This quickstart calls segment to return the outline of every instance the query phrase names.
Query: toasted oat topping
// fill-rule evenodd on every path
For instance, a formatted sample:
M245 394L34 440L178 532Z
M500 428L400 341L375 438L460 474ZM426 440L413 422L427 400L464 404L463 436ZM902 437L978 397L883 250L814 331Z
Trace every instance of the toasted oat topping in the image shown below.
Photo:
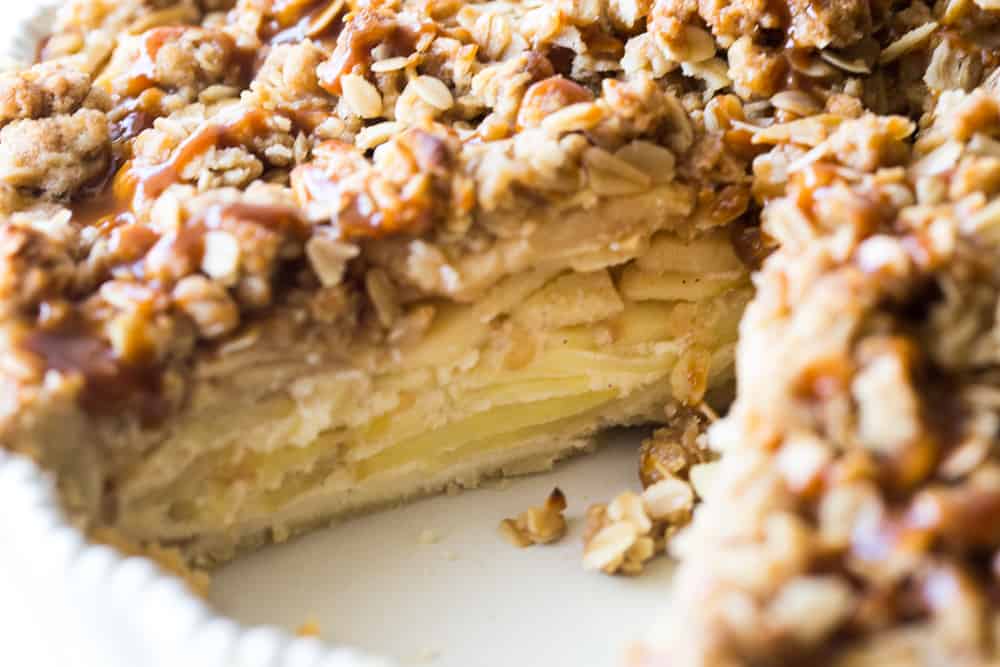
M342 340L406 342L420 335L434 311L420 301L435 298L469 301L502 278L558 252L567 268L597 244L627 242L637 249L664 226L689 235L727 224L745 214L751 202L749 164L757 150L731 122L749 120L742 107L752 98L731 97L724 111L709 113L711 96L730 85L724 46L693 17L676 36L660 35L651 17L662 9L650 3L453 3L309 1L75 0L62 7L54 33L40 49L41 63L0 74L0 207L12 248L0 273L31 263L32 281L6 280L4 311L18 314L4 340L25 373L19 383L38 382L48 367L71 373L76 354L52 352L63 343L100 351L101 359L165 381L181 395L191 355L227 346L270 309L287 310L301 328L337 328ZM636 225L545 235L545 223L633 197L659 197L664 217ZM693 358L677 387L699 401L701 360ZM122 372L90 374L89 389Z
M740 391L732 413L710 429L711 446L723 453L711 490L691 529L673 543L683 561L673 605L677 615L664 622L658 650L644 656L640 664L699 665L770 664L989 664L996 660L996 566L1000 537L995 518L1000 489L1000 463L997 459L997 308L1000 285L996 225L1000 223L1000 182L992 142L1000 133L1000 101L990 89L944 91L922 124L907 158L878 148L870 162L856 163L857 152L825 151L789 178L784 196L771 200L764 209L764 229L782 244L757 277L758 293L744 320L738 358ZM854 140L882 148L896 140L870 123L866 134L856 127Z

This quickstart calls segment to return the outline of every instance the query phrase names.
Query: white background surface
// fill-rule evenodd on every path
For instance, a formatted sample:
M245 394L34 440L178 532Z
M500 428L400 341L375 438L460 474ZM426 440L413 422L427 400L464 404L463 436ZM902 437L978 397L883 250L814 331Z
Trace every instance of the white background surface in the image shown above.
M220 610L248 623L274 623L292 631L308 619L319 623L324 639L387 654L405 664L428 664L440 667L511 667L519 665L616 665L628 643L638 638L664 603L672 564L661 556L638 578L614 577L583 571L581 564L583 517L588 504L605 501L623 488L639 488L636 472L638 432L618 432L604 439L609 443L597 453L567 461L551 473L510 480L508 488L495 484L454 497L430 498L401 508L355 519L283 545L268 548L230 565L214 577L211 599ZM557 544L516 549L496 532L499 521L540 503L556 484L568 498L569 535ZM440 538L435 544L422 544L419 535L427 529Z

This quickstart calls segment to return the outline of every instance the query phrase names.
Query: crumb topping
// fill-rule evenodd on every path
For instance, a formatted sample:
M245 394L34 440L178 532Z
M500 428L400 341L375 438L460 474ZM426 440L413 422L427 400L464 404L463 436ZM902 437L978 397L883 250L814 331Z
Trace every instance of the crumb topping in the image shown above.
M740 390L732 413L710 429L711 445L723 455L707 500L690 530L674 543L682 562L674 605L685 622L665 621L659 643L664 663L673 665L798 664L983 664L995 660L995 566L1000 537L992 520L998 488L995 331L998 298L997 239L992 232L1000 210L993 139L1000 131L1000 104L990 87L942 92L910 144L893 148L896 133L869 121L853 126L851 143L876 149L859 163L858 152L834 149L839 128L829 135L830 148L789 176L784 196L769 201L763 212L763 229L781 243L757 277L758 293L744 320L738 358ZM639 664L660 664L654 651Z
M667 9L653 3L478 3L222 1L75 0L64 5L36 65L0 73L0 207L11 249L0 272L13 275L30 263L32 281L5 280L3 311L13 314L6 346L30 372L19 383L39 382L55 356L36 352L64 340L75 348L100 350L102 360L161 377L163 386L181 386L165 412L177 407L193 356L224 348L272 310L293 311L300 327L336 328L345 341L413 340L427 324L427 299L470 301L504 277L536 262L573 266L575 254L593 253L594 236L639 247L666 225L688 236L734 222L751 203L749 164L756 150L709 106L714 93L731 85L721 43L692 20L675 36L655 26L652 16ZM637 197L659 197L664 216L612 230L599 219L575 234L548 231L558 221ZM745 99L732 96L725 113L746 121ZM44 330L47 345L31 344Z

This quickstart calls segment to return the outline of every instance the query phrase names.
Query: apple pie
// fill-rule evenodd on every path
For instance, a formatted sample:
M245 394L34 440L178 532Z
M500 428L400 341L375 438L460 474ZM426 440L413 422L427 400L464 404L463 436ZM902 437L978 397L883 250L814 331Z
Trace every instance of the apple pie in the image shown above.
M64 502L76 517L132 540L178 546L192 561L209 563L340 516L493 475L546 469L556 459L588 447L601 427L664 421L666 404L697 405L730 384L737 323L750 294L747 266L760 254L755 229L745 223L752 205L749 162L759 150L739 124L747 115L736 96L714 94L732 83L709 31L692 21L653 26L649 4L397 2L325 0L72 0L63 6L36 64L0 74L0 346L0 442L55 473Z

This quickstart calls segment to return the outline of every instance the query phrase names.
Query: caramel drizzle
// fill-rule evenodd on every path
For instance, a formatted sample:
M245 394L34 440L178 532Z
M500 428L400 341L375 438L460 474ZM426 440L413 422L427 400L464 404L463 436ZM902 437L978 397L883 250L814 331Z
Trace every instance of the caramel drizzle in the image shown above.
M204 246L205 233L212 229L224 229L240 223L250 223L282 236L292 236L304 242L311 235L311 228L295 207L280 205L235 202L213 205L189 220L177 230L167 233L151 244L148 252L133 263L126 263L126 268L137 278L155 286L158 282L145 275L145 263L148 256L160 249L180 258L189 271L196 271L204 257Z
M225 226L226 221L249 221L275 232L292 235L301 240L307 240L311 234L311 228L301 215L296 207L277 204L258 204L241 202L211 206L201 218L201 222L209 229L217 229Z
M127 364L116 358L108 346L81 327L70 326L60 332L36 331L25 342L26 348L43 359L47 367L65 373L79 373L83 378L86 390L80 393L79 401L82 408L93 415L116 415L125 407L136 410L143 425L154 425L162 421L169 413L169 402L163 394L161 369L156 366L140 367Z
M130 207L127 200L121 199L115 192L113 187L108 187L93 197L84 200L72 206L72 220L82 227L102 227L108 222L112 222L127 214L131 215Z
M372 48L383 42L387 42L391 53L400 55L412 53L420 36L435 30L434 25L422 23L415 27L401 27L395 18L390 18L370 8L364 8L357 12L344 27L337 40L337 44L331 57L316 69L320 85L331 94L340 95L342 91L340 81L342 75L350 72L358 65L367 66L370 61Z
M400 195L398 208L386 208L379 205L366 188L360 188L344 185L340 178L345 173L337 167L346 165L323 165L310 164L299 167L293 175L299 197L304 201L319 201L336 204L337 213L333 217L331 224L339 238L351 240L383 238L398 234L416 234L430 225L432 203L429 193L410 196Z
M73 220L77 225L97 227L110 234L120 226L135 222L133 211L138 208L137 203L153 200L173 184L179 182L184 168L213 145L241 145L249 142L266 124L270 117L268 113L252 109L228 121L205 123L175 149L165 163L151 165L136 165L128 162L115 176L112 187L105 187L97 195L80 202L73 207ZM227 220L251 221L275 232L291 234L303 240L307 238L310 230L296 208L286 206L240 203L214 205L196 219L190 221L171 243L182 244L184 253L197 263L202 251L200 239L205 227L214 228L222 227ZM140 253L138 264L130 264L136 276L142 276L142 256L146 253Z
M163 365L152 358L132 363L119 359L110 347L77 316L72 316L68 322L55 330L40 330L33 332L25 342L27 348L42 359L47 367L65 373L79 373L85 382L85 391L81 392L79 400L82 408L93 414L102 415L118 414L124 408L135 408L144 426L158 423L169 414L170 403L163 393L162 381ZM242 203L214 205L174 233L158 239L174 246L194 266L200 264L204 250L204 234L206 230L226 227L229 223L249 222L280 234L289 234L305 241L312 229L294 206ZM73 216L81 223L113 227L123 214L120 210L122 201L110 187L105 193L76 209ZM130 269L135 277L142 281L142 264L144 259L140 257L135 263L121 265ZM148 229L151 238L145 238L144 246L147 251L157 243L155 233Z
M151 200L157 197L173 184L180 182L183 169L194 160L213 146L236 146L248 144L255 135L266 129L270 114L260 110L250 110L242 113L231 121L220 123L206 123L201 126L178 146L166 162L155 165L132 165L131 171L137 182L137 194L140 198Z
M342 27L344 23L334 20L343 14L344 4L343 0L315 0L306 7L295 7L291 2L276 2L272 12L275 18L265 27L263 40L272 46L289 43L297 43L309 38L316 39L335 35L337 27Z
M171 26L167 27L160 27L149 30L143 34L138 60L129 68L127 78L127 95L132 96L137 95L146 89L156 85L156 60L160 50L168 40L180 37L189 28L185 26Z

